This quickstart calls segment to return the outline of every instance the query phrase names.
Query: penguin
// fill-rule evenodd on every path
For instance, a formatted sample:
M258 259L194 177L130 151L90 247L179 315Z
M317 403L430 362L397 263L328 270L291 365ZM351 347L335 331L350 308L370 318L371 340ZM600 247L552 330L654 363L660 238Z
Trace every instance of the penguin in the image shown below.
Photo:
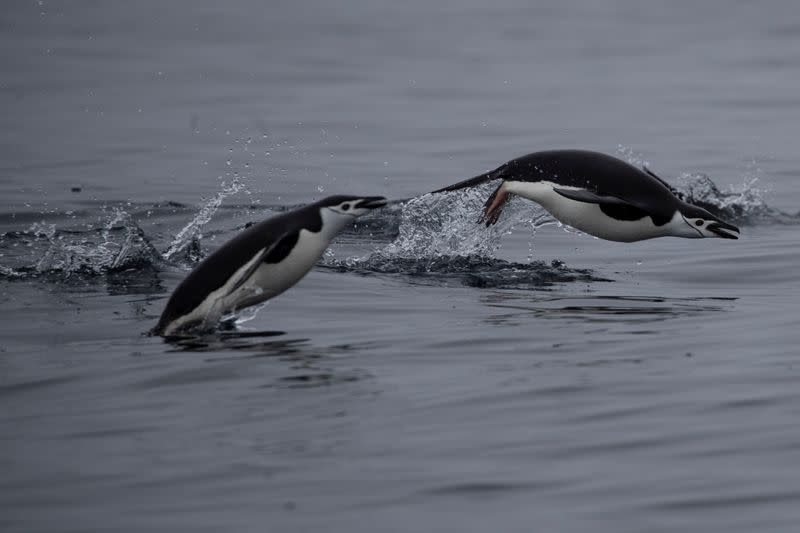
M213 327L223 316L270 299L284 292L305 276L320 258L334 237L356 218L387 204L384 197L340 196L328 197L317 202L273 217L249 227L224 244L205 259L181 282L172 294L156 326L150 331L151 335L171 336L196 327Z
M559 221L591 235L611 241L632 242L664 236L691 238L713 237L736 240L740 231L737 227L724 221L702 208L683 201L673 188L647 168L640 169L628 163L603 153L572 149L535 152L510 161L487 173L432 192L435 193L453 191L497 180L503 180L487 200L481 222L488 226L496 223L510 195L515 194L534 201L540 205Z

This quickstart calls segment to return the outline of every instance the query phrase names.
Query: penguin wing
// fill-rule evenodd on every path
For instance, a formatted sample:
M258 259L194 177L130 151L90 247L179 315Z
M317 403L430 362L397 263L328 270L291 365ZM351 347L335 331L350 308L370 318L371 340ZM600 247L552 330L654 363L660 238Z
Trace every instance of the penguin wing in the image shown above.
M278 263L289 254L300 236L298 232L286 232L259 252L248 268L243 272L228 292L228 294L231 294L240 288L253 274L258 269L262 263Z
M648 208L639 204L635 201L629 201L614 196L597 194L584 190L572 190L557 188L552 189L564 197L581 202L598 204L601 210L607 215L615 219L629 221L638 220L646 216L650 217L655 225L660 226L665 224L670 220L672 215L668 210Z
M587 190L575 190L559 188L555 187L553 190L560 195L573 200L586 203L590 203L604 205L625 206L638 207L633 204L617 197L613 196L597 194Z

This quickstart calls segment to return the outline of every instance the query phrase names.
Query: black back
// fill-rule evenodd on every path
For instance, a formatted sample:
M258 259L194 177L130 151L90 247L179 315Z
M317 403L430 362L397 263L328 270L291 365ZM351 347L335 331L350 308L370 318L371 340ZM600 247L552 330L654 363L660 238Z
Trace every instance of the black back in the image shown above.
M170 322L192 311L212 292L225 284L235 272L250 260L261 250L276 244L268 256L262 260L275 264L288 255L299 237L299 232L302 228L315 233L322 229L321 206L327 199L265 220L246 229L224 244L205 259L180 283L171 296L157 324L151 333L160 335Z
M532 153L512 160L487 173L433 192L452 191L499 179L507 181L523 181L528 182L549 181L565 186L581 187L601 196L613 196L647 213L663 218L670 218L682 203L663 181L632 165L619 159L602 153L584 150L552 150Z
M567 186L581 187L599 195L616 197L646 212L671 217L682 203L662 181L626 162L602 153L580 150L554 150L533 153L511 161L503 165L500 177L507 181L527 181L532 182L544 180Z

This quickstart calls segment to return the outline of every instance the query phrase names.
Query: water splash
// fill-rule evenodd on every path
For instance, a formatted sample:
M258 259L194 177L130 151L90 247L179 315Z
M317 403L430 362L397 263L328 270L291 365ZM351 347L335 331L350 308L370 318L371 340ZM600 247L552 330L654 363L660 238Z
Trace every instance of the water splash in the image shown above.
M741 185L728 187L724 192L705 174L697 173L684 173L679 176L676 194L686 202L702 207L719 217L743 224L768 223L797 223L800 217L783 212L768 205L764 199L765 190L756 186L760 179L755 176L748 177Z
M517 198L510 201L497 225L487 228L477 222L493 184L474 188L433 195L429 194L398 203L360 218L342 237L350 243L384 244L365 256L337 259L332 252L327 252L321 263L322 267L364 274L407 275L419 282L425 279L448 283L448 275L458 283L491 286L535 285L552 273L551 279L580 279L581 271L552 271L553 265L534 261L533 236L538 228L554 220L535 203ZM42 218L25 229L0 233L0 278L10 280L53 274L47 278L57 281L77 275L92 276L113 273L117 277L131 276L130 270L154 272L165 267L184 268L202 259L202 241L211 234L205 227L219 209L284 211L298 207L294 205L266 206L262 204L221 205L226 198L246 188L234 177L194 213L188 206L174 203L102 207L100 221L84 218L85 226L77 225L73 212L46 211L41 213ZM738 187L722 190L705 174L685 173L675 180L675 194L734 223L750 224L800 223L800 214L793 215L771 208L764 200L764 190L753 176ZM176 214L176 207L182 210L180 216L192 219L183 226L162 255L154 247L136 219L165 223ZM495 259L505 235L521 224L531 236L526 263L509 263ZM32 213L23 213L24 217L7 213L6 218L12 222L37 220ZM645 163L627 148L628 159L638 163ZM469 270L477 272L477 278L468 277ZM92 212L81 212L82 217L93 217ZM62 226L61 220L69 221L70 226Z
M616 155L630 164L640 168L650 166L649 162L643 158L642 154L635 152L632 147L619 144L616 150Z
M156 265L162 258L146 237L143 231L122 207L114 207L100 230L82 231L58 230L56 225L43 222L34 223L25 231L4 234L2 241L15 241L9 248L16 251L18 255L2 254L18 264L0 267L0 275L9 278L16 278L46 274L60 274L67 278L74 274L91 275L122 271L130 268ZM33 253L37 258L33 264L29 263L29 254L20 255L19 250Z
M494 186L488 185L448 193L428 194L409 200L400 206L399 223L395 241L364 256L337 259L332 252L325 255L321 263L322 268L365 275L400 275L415 284L448 285L501 288L522 288L543 287L557 283L576 281L608 281L597 277L589 270L569 268L559 261L548 263L533 260L532 243L528 263L511 262L495 258L501 246L501 238L520 224L528 225L533 233L539 227L554 221L539 205L520 199L513 199L506 207L499 223L488 228L478 222L485 201Z
M672 184L668 184L673 193L681 199L689 203L703 208L717 216L735 223L743 224L766 223L798 223L800 217L769 207L764 199L765 190L756 186L760 178L756 175L747 176L742 184L729 186L724 190L719 188L708 175L702 173L684 172ZM617 155L633 165L640 167L649 167L649 163L645 160L630 147L619 145Z
M259 312L269 304L269 300L262 303L239 310L229 318L233 321L237 329L242 327L242 325L255 319ZM223 322L225 319L223 316Z
M221 190L214 196L205 202L192 220L177 233L167 250L163 254L164 259L170 260L178 254L186 251L192 261L198 259L200 244L202 237L202 229L211 219L222 203L224 199L245 189L245 185L235 178L227 183L223 182Z
M498 224L488 227L477 223L483 210L483 205L493 187L489 185L458 191L436 194L428 194L411 199L403 204L396 240L375 253L387 258L430 258L460 256L494 257L501 247L502 236L510 233L516 225L523 223L535 228L552 220L537 204L514 199L506 208Z
M384 241L389 242L393 241L398 237L403 219L406 201L391 202L385 207L366 214L356 219L353 224L345 229L343 233L348 236L368 239L371 241Z
M203 226L208 223L225 198L244 189L237 179L228 184L223 183L220 191L200 207L199 211L177 235L163 256L152 244L148 237L128 210L149 218L154 209L163 211L163 206L156 204L146 208L133 206L129 203L124 206L101 207L105 218L99 222L87 222L84 227L59 227L54 223L42 221L32 223L26 230L0 233L0 277L7 279L22 279L48 274L57 274L62 278L69 278L74 275L91 276L118 272L133 268L151 270L158 269L166 265L177 265L176 260L181 255L191 264L203 258L200 246Z
M21 278L25 276L25 273L17 270L11 267L0 265L0 278Z

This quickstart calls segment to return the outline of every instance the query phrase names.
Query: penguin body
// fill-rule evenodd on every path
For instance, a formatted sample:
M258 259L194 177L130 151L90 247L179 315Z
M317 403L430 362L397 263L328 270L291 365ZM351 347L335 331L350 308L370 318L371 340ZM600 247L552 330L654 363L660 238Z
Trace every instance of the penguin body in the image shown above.
M301 208L278 215L247 228L207 257L180 283L171 296L152 334L167 335L196 326L212 326L223 316L270 299L284 292L306 275L322 255L333 238L355 218L386 204L384 197L333 196Z
M631 242L665 236L675 236L689 238L716 237L738 239L738 228L721 220L707 211L682 200L669 185L647 169L639 169L625 162L605 154L582 150L553 150L534 153L512 160L492 171L433 192L437 193L457 190L496 180L503 180L487 201L482 221L488 226L497 221L510 194L515 194L537 202L558 220L596 237L614 241Z

